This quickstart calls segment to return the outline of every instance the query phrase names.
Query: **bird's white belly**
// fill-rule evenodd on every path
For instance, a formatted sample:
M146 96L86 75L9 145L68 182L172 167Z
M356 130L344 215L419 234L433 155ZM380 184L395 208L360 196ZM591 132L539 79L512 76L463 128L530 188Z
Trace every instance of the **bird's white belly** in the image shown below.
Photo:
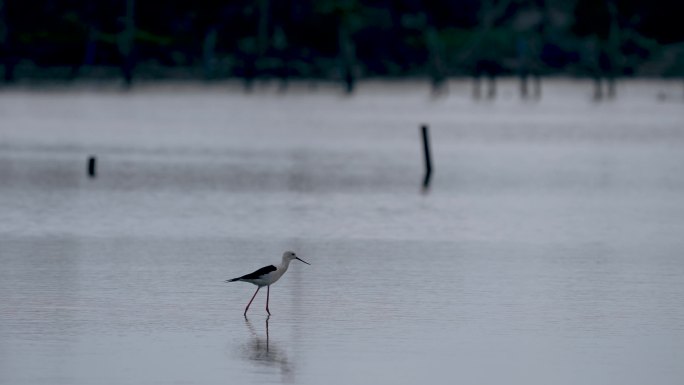
M255 279L251 282L259 286L265 286L270 285L276 282L282 275L279 271L274 271Z

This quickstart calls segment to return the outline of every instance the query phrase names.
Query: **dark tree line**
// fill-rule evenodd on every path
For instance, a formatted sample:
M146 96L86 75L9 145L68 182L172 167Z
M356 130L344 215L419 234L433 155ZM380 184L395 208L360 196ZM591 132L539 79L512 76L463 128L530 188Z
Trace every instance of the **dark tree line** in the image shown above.
M122 76L129 83L135 78L195 77L210 79L242 77L248 83L257 78L278 78L284 82L292 78L340 79L351 89L356 78L374 76L429 76L436 87L449 76L545 75L558 73L583 76L684 76L684 29L680 20L684 14L684 2L644 0L471 0L440 1L432 0L353 0L335 1L319 0L192 1L169 0L162 2L146 0L0 0L0 57L5 81L26 77L64 78Z

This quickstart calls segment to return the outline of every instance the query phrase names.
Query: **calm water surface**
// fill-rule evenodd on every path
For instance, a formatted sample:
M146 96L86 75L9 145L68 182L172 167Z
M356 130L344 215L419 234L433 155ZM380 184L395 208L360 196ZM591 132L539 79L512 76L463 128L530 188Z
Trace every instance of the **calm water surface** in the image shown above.
M0 384L280 384L415 384L424 382L478 384L682 384L684 376L684 111L680 95L681 84L638 82L622 83L617 101L592 104L590 84L558 81L545 85L545 99L537 103L516 100L514 83L503 83L501 100L483 103L471 102L466 84L454 83L450 97L433 100L422 83L363 84L357 95L347 99L332 89L297 87L282 95L267 87L247 96L231 86L144 86L128 93L110 89L6 90L0 96ZM223 284L224 280L278 261L283 250L293 249L312 266L295 262L271 291L271 317L265 317L264 296L257 297L246 320L241 314L255 287L244 283ZM430 123L435 167L431 192L421 193L422 168L418 124ZM88 155L98 155L98 177L90 181L84 174Z

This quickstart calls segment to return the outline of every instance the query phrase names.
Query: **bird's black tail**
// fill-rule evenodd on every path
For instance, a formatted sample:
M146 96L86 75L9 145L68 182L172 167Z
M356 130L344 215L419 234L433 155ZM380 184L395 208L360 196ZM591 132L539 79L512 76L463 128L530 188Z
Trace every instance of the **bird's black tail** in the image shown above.
M227 280L224 282L234 282L239 280L241 278L235 278Z

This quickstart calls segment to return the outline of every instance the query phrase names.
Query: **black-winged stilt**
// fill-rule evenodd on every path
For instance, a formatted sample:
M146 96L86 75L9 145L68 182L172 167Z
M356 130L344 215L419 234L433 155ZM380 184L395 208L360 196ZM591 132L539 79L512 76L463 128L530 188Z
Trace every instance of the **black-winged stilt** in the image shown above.
M281 265L277 266L271 265L263 267L251 273L225 281L226 282L232 282L239 281L248 282L258 286L256 291L245 309L244 314L245 318L251 304L261 287L266 286L267 288L267 293L266 310L269 315L271 314L268 307L270 290L270 285L278 281L287 270L289 266L290 261L296 259L309 265L309 263L297 257L295 253L291 251L287 251L283 253Z

